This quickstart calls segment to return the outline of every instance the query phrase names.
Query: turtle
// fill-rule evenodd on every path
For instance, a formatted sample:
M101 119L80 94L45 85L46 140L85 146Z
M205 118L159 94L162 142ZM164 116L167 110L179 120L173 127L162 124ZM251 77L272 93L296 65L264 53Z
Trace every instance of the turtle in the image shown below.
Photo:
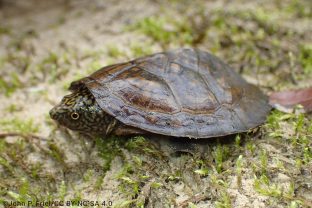
M71 83L69 89L73 93L63 97L62 101L50 110L50 116L61 125L78 132L93 135L107 136L112 134L122 136L150 133L178 138L214 138L248 131L264 123L271 108L266 95L257 87L247 82L228 65L219 58L208 52L195 48L181 48L144 56L127 62L106 66L86 77Z

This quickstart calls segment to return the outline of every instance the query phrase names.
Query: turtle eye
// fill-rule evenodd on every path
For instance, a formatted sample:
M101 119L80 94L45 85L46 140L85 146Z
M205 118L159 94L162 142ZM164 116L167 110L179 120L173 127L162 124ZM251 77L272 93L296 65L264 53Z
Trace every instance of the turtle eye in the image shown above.
M77 120L79 118L79 114L77 112L73 112L71 115L71 117L73 120Z

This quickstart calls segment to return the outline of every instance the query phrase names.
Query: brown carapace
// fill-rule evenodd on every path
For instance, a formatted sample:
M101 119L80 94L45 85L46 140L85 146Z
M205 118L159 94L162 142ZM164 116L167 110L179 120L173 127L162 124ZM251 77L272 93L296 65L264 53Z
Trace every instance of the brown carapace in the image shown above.
M70 90L74 93L64 97L61 103L50 111L51 117L70 129L91 134L116 134L120 135L137 134L149 132L168 136L198 138L207 138L227 135L246 131L262 124L271 109L266 96L255 86L248 83L238 74L218 58L209 53L196 49L179 49L166 52L158 53L126 62L105 67L82 79L71 83Z

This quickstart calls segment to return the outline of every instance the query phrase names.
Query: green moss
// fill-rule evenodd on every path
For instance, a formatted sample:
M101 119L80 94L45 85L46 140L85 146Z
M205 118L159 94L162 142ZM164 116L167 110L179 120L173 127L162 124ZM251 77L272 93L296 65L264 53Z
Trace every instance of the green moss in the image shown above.
M289 199L293 199L295 196L295 186L294 182L291 182L289 186L288 190L285 191L284 196L285 197Z
M167 178L169 181L173 181L177 182L181 180L182 176L182 175L181 171L176 171L173 175L169 175Z
M121 57L126 55L116 46L114 45L108 45L107 47L106 45L107 51L107 55L113 58L116 58Z
M4 93L7 97L10 97L15 91L23 86L23 83L21 82L19 77L17 73L15 72L11 72L9 76L8 80L4 79L5 78L0 77L0 92Z
M237 134L235 137L235 142L236 148L239 148L241 144L242 143L240 134Z
M49 150L48 154L57 161L64 165L65 165L65 155L63 151L63 149L62 149L53 142L49 142L48 147L50 151Z
M101 138L97 138L96 141L96 145L98 149L99 152L98 153L100 157L104 159L104 163L102 167L104 172L108 171L110 169L112 160L116 157L116 156L121 155L121 147L125 142L126 141L122 138L114 137L110 137L103 139Z
M164 28L167 20L163 17L147 17L140 20L130 27L130 29L137 30L141 32L147 36L152 38L155 42L162 42L163 44L167 44L173 39L174 33Z
M200 169L197 169L193 172L200 175L201 176L207 176L209 171L209 170L206 166L203 160L197 160L196 162L199 167L198 168Z
M302 207L302 203L303 204L300 200L294 200L293 202L292 200L288 207L289 208L297 208Z
M254 187L257 192L263 195L268 196L280 198L282 195L282 191L281 187L277 184L270 181L265 175L261 175L260 178L255 177L254 180Z
M154 158L164 158L164 156L162 152L150 141L146 139L142 136L136 136L131 138L126 142L124 147L128 150L132 152L137 154L141 154L151 156Z
M81 202L83 199L81 195L81 193L75 193L75 197L69 200L73 202L73 204L78 204L80 200Z
M130 49L133 55L133 57L139 57L147 55L152 54L152 51L151 44L147 43L143 44L135 42L134 42L130 44Z
M220 173L223 171L223 161L226 160L229 154L229 147L225 145L218 144L214 151L213 152L214 159L216 164L216 168L219 174Z
M302 65L303 69L305 74L312 74L312 44L308 44L306 45L302 45L300 49L300 51L299 60Z
M260 162L261 174L265 174L267 173L268 163L268 158L267 151L265 150L261 150L260 155Z
M0 140L0 152L5 152L3 151L7 148L7 144L5 140L1 139Z
M91 73L97 70L98 70L103 67L99 60L94 60L96 61L92 61L87 68L87 72L85 72L89 74Z
M104 181L105 173L97 177L97 179L95 183L95 187L94 185L95 190L100 190L102 186ZM104 166L104 171L106 171L105 167Z
M126 200L119 202L118 202L113 206L116 208L127 208L131 207L130 205L135 203L138 201L135 199L133 200Z
M194 171L195 173L201 175L199 176L204 176L208 175L209 169L207 168L200 168L202 169L198 169Z
M188 208L197 208L197 207L194 203L190 202L188 204Z
M34 202L37 198L37 197L31 187L30 182L26 177L18 178L17 189L16 191L8 190L6 193L6 195L14 201L27 204L29 201Z
M38 162L39 163L34 164L30 166L31 173L31 177L35 179L39 179L40 178L40 174L43 169L42 168L42 164Z
M4 167L12 174L16 173L15 172L14 170L15 170L13 166L11 166L11 165L4 157L3 159L0 155L0 165Z
M304 160L305 164L309 164L310 162L311 160L312 162L312 150L311 146L306 146L304 147L303 148L303 162ZM309 145L311 145L310 143Z
M11 30L7 27L2 27L1 25L0 30L0 35L7 35L11 33Z
M285 10L286 10L286 12L293 14L298 17L301 18L307 18L312 17L312 8L311 4L308 3L308 1L292 0L291 0L289 4L287 6Z
M22 178L21 181L21 185L19 190L20 200L24 202L25 202L30 198L28 194L30 191L30 186L29 182L26 178Z
M36 133L39 131L39 127L38 125L34 123L33 119L27 119L23 120L16 118L12 119L6 119L0 120L0 128L2 131L6 131L11 132L9 131L14 131L22 133Z
M22 106L18 105L17 105L13 103L14 104L12 104L7 107L6 108L5 110L11 113L17 112L22 110Z
M89 182L90 180L94 175L94 170L90 169L89 169L84 173L83 178L85 182Z
M194 39L193 34L194 34L191 27L189 22L184 19L178 20L165 16L152 16L141 19L134 24L127 29L140 32L150 38L155 42L161 44L161 46L165 48L172 43L180 45L191 45Z
M209 174L211 184L214 184L212 185L220 188L220 190L223 190L223 188L228 188L229 186L229 184L225 181L222 179L220 174L216 172L212 172L214 173Z
M250 155L253 155L255 152L256 148L255 144L251 141L250 141L246 143L245 148Z
M243 156L241 155L239 155L238 159L236 161L236 170L235 170L237 177L237 183L238 187L241 187L242 183L242 174L243 160Z
M122 176L118 178L121 182L121 183L119 187L120 191L122 192L126 195L132 198L134 198L139 194L140 190L140 185L141 181L133 178L131 178L127 176ZM134 177L133 175L132 177Z
M67 53L69 52L57 53L52 51L48 51L50 52L36 65L37 72L38 71L42 74L38 75L33 74L33 79L35 83L39 81L43 81L41 79L47 80L50 84L51 84L60 79L64 76L67 75L71 66L71 62L70 60L75 58L75 53Z
M62 181L59 187L59 189L58 193L59 197L58 198L63 201L64 201L67 190L67 185L66 187L65 181Z
M231 199L228 193L224 191L222 193L221 191L221 196L215 204L216 208L231 208L232 206Z
M54 65L58 65L59 59L58 55L55 53L50 51L46 57L41 61L42 66L43 67L39 69L43 70L47 70L49 69L45 69L44 66L45 65L49 64Z
M147 143L146 139L142 136L137 136L132 138L126 143L125 147L130 150L136 150L143 147L147 147L148 146Z
M259 7L258 7L254 10L242 11L238 13L234 12L233 14L237 15L241 18L245 20L250 21L250 20L254 22L268 34L271 35L273 35L279 28L278 24L275 24L277 17L278 17L276 13L274 13L270 12L270 10Z
M10 53L6 56L5 60L7 63L15 67L19 73L20 76L20 74L24 74L29 70L29 66L31 65L31 56L27 55L20 55L12 53L13 54Z
M283 120L284 121L288 120L295 117L294 116L293 114L286 114L277 110L275 110L270 113L271 114L267 117L267 121L266 125L273 130L277 130L280 129L280 124Z
M163 186L163 184L162 183L154 182L152 183L151 184L151 188L159 188Z

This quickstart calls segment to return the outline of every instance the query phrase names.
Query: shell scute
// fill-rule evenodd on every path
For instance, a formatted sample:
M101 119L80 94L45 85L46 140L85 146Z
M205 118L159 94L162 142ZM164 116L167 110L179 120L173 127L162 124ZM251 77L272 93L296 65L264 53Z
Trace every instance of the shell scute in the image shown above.
M180 49L172 51L154 54L128 62L105 67L87 77L72 83L70 90L77 90L82 85L86 86L91 92L102 109L123 123L138 128L155 133L173 136L185 137L206 138L226 135L238 132L242 132L259 125L264 122L267 114L271 109L264 94L256 87L248 83L228 66L216 57L206 52L195 49Z

